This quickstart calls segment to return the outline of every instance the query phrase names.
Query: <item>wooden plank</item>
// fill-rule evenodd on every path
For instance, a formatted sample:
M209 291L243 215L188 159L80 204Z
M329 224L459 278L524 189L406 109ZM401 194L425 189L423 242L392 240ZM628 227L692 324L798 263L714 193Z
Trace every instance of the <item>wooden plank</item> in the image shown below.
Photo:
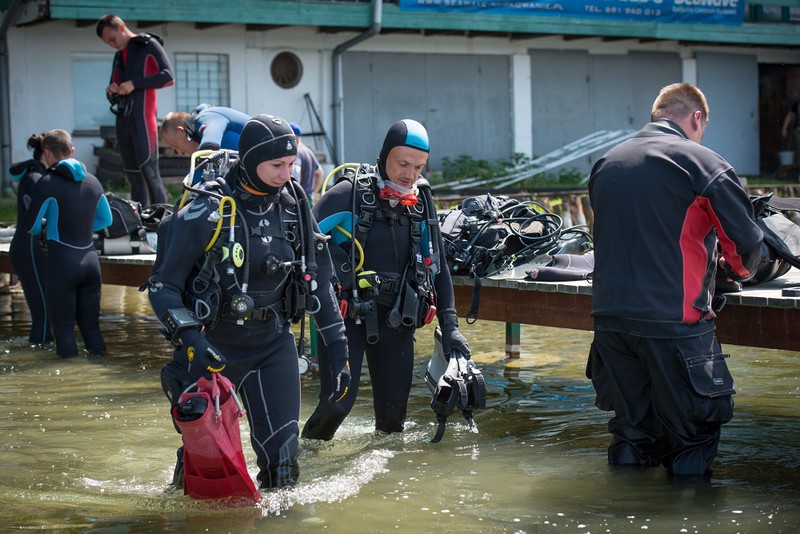
M487 320L585 330L592 330L590 285L583 282L553 283L504 280L484 280L480 293L478 320ZM800 298L782 297L782 289L800 286L800 271L792 268L787 275L757 287L750 287L739 293L727 295L728 303L718 315L717 324L717 335L722 343L800 351ZM460 316L465 317L471 306L474 281L465 277L454 277L456 308Z
M100 257L101 265L102 279L104 284L115 285L121 285L135 287L139 287L146 282L152 272L152 263L156 255L148 255L146 256L138 256L135 258L153 258L146 261L141 261L137 263L131 263L118 259L123 257Z
M592 330L591 305L591 286L585 282L528 282L520 280L485 280L481 289L478 319L584 330ZM728 303L720 313L717 322L717 333L721 342L739 345L800 351L800 298L781 297L781 289L800 285L800 271L793 269L787 275L756 288L746 288L742 293L728 295ZM150 276L155 254L148 255L100 257L104 284L140 287ZM454 277L455 303L459 315L464 318L471 306L474 280L464 277ZM0 272L12 272L8 254L8 244L0 244ZM512 328L510 339L519 338Z

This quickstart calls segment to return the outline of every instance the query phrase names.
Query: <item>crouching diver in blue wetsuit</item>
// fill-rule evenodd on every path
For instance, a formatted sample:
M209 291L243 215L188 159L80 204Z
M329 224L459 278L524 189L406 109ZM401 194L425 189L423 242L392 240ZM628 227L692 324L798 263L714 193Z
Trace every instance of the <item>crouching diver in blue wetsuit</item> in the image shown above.
M334 385L326 402L332 412L343 413L342 398L350 385L345 330L331 281L334 275L325 236L320 233L302 188L290 178L297 150L294 134L286 121L273 115L259 115L246 123L239 141L239 160L224 177L191 187L183 205L159 227L159 253L148 283L150 303L174 344L173 361L162 370L163 387L174 404L182 390L199 378L219 371L230 380L241 394L250 424L251 443L258 460L260 488L275 488L293 484L298 480L298 444L300 401L300 385L297 348L289 323L301 321L305 312L313 314L330 357L327 377ZM174 483L183 484L180 448Z
M444 263L444 250L429 186L421 173L428 159L429 145L427 131L418 121L407 119L394 123L386 135L377 165L359 165L320 197L313 210L323 232L330 233L332 240L331 253L341 284L342 309L346 311L346 324L352 377L351 386L344 400L348 413L354 404L365 352L371 378L377 431L400 433L404 428L414 365L414 332L437 317L442 330L443 352L448 359L452 350L458 350L468 358L470 354L466 340L459 331L451 277ZM302 437L331 440L346 415L332 411L326 400L335 389L335 383L325 374L321 374L320 402L304 427ZM321 345L318 352L320 368L326 367L334 356L329 347Z
M52 130L43 135L42 149L48 169L36 183L26 218L25 228L29 229L29 247L36 247L41 234L46 234L47 250L44 273L37 273L38 285L45 287L45 303L56 343L57 354L65 358L78 355L78 347L74 332L76 322L87 351L102 354L106 348L99 324L99 314L101 294L101 274L98 256L93 243L93 233L109 226L112 221L111 212L102 187L97 178L87 172L83 164L71 157L74 153L70 136L65 130Z
M207 104L200 104L190 113L175 111L168 113L162 122L161 131L161 140L180 154L186 154L190 155L198 151L225 149L236 150L242 130L251 117L239 111L226 107L218 107ZM198 183L202 178L203 168L197 168L193 178L193 183Z

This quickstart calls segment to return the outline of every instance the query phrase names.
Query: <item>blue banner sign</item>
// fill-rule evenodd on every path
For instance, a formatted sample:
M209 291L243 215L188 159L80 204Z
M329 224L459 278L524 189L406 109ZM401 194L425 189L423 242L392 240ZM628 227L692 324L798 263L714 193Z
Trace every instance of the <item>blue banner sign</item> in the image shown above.
M581 18L606 18L631 21L643 21L673 23L692 23L737 25L743 23L745 0L554 0L550 1L500 0L399 0L400 10L469 12L492 14L533 15L559 16Z

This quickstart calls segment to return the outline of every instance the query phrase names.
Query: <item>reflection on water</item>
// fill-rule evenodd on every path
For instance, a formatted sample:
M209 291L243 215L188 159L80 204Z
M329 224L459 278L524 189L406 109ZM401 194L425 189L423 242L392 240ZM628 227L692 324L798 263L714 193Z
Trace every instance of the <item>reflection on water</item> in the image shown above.
M61 361L52 349L30 347L26 340L29 318L19 290L0 295L0 444L3 461L0 476L0 530L41 529L63 532L295 532L300 529L340 532L420 531L509 532L794 532L800 523L800 461L798 415L799 378L797 353L730 346L730 365L738 384L735 419L725 427L711 482L687 483L670 480L663 469L610 469L605 461L607 415L594 408L594 391L582 373L591 333L529 326L522 326L522 357L515 361L504 358L504 325L482 321L463 327L488 384L488 407L475 415L481 433L472 435L460 415L450 416L442 443L428 443L436 428L428 390L422 379L432 344L432 329L419 332L417 365L406 433L375 435L368 381L353 411L332 442L302 441L300 485L267 493L258 507L235 507L191 499L168 490L179 436L173 432L158 372L169 356L169 344L161 337L145 296L131 288L104 286L102 326L109 349L107 356ZM315 378L304 378L302 420L309 416L318 392ZM245 424L242 428L248 465L256 465Z

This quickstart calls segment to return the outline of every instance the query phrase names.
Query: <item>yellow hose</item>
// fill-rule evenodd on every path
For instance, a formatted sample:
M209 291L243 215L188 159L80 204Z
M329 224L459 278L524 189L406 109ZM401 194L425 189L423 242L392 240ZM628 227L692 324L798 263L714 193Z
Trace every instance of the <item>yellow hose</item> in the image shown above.
M327 185L331 177L341 170L347 168L358 168L361 164L353 163L345 163L333 169L327 176L323 182L320 192L320 195L325 193L327 189Z
M214 234L205 249L206 252L211 249L216 242L221 232L224 216L224 204L230 204L229 224L233 227L235 225L236 205L235 200L229 196L225 196L219 201L218 212L220 215Z
M355 272L358 272L362 268L364 261L364 253L363 249L361 245L357 239L353 238L352 234L339 225L337 225L334 227L346 235L346 237L350 238L355 245L358 251L359 255L359 262L355 268Z

